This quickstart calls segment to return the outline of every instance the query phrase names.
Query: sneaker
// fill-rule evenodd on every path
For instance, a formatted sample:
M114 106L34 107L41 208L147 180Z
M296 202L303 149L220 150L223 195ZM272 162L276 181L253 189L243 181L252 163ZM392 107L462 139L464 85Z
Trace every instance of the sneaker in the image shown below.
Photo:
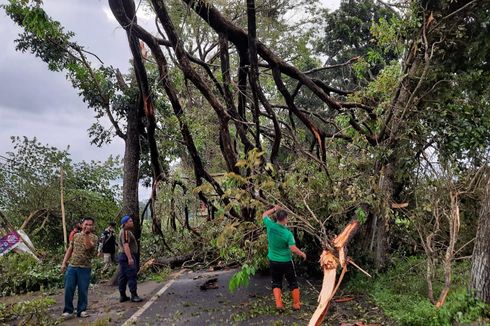
M72 313L65 312L61 314L62 318L70 318L72 315Z
M132 295L130 301L131 299L131 302L141 302L144 300L137 295Z
M89 317L89 315L86 311L82 311L79 315L80 318L85 318Z
M127 296L121 296L119 299L119 301L120 303L125 302L130 300L131 299Z

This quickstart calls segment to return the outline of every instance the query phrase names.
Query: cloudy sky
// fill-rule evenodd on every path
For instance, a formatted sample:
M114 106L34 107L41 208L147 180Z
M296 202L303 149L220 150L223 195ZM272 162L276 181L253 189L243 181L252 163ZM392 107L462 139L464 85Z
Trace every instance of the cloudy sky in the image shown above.
M72 158L76 161L105 160L110 154L123 156L124 144L120 139L115 138L113 142L100 148L90 145L87 130L94 121L93 111L87 108L65 77L63 73L49 71L46 64L32 54L16 52L14 42L20 30L6 15L4 11L0 9L0 43L2 47L0 54L0 155L12 150L10 136L26 136L30 138L36 137L42 143L64 149L69 145ZM106 65L112 65L124 71L128 70L130 54L125 34L112 16L106 0L44 0L44 8L49 15L60 22L68 30L75 32L77 41L102 59ZM321 0L325 5L333 9L337 7L340 0ZM145 17L140 17L140 21L145 25ZM8 0L0 0L0 4L5 4Z
M3 46L0 57L0 154L11 150L10 136L21 136L36 137L41 142L61 148L65 148L69 145L74 160L103 160L110 154L122 154L124 147L122 140L115 139L113 143L100 148L91 145L86 131L94 121L92 110L87 108L65 77L64 73L48 71L46 64L32 55L15 51L14 41L21 30L0 10L0 41ZM92 0L44 0L45 8L49 15L60 22L67 29L75 32L77 41L89 50L98 54L104 62L126 70L129 65L128 60L130 54L124 34L112 17L106 1ZM0 0L4 4L7 0Z

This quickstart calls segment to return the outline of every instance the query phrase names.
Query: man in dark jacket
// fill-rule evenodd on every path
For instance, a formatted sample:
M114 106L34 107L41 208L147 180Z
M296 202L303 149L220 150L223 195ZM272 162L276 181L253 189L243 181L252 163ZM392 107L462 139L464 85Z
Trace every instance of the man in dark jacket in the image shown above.
M115 254L117 245L116 240L115 228L116 224L115 222L110 222L108 226L101 235L99 243L99 254L103 254L104 265L105 263L104 269L107 269L111 264L115 262Z

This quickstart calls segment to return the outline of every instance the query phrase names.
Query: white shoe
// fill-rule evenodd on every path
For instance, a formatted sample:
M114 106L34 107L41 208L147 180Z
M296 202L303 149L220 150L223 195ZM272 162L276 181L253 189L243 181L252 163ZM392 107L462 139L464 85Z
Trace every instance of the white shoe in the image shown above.
M85 318L89 317L89 315L86 311L82 311L79 316L81 318Z
M70 318L72 315L72 313L65 312L61 314L62 318Z

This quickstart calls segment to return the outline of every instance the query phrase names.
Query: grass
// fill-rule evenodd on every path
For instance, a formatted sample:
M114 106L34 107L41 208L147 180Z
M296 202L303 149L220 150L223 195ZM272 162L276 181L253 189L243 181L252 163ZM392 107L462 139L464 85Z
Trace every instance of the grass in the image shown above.
M432 305L427 296L427 287L425 277L425 261L417 256L405 259L398 259L390 270L371 279L367 279L360 275L355 275L352 280L347 283L347 291L368 294L384 313L398 325L409 325L414 326L421 325L453 325L453 323L468 324L474 322L483 325L488 321L489 313L488 306L475 300L468 294L467 285L470 267L469 261L455 263L452 276L453 282L445 304L439 309ZM437 297L442 287L442 280L435 280L434 285L434 296Z
M166 282L171 273L171 271L170 267L163 267L158 270L159 271L147 273L146 272L142 279L149 280L161 283Z

